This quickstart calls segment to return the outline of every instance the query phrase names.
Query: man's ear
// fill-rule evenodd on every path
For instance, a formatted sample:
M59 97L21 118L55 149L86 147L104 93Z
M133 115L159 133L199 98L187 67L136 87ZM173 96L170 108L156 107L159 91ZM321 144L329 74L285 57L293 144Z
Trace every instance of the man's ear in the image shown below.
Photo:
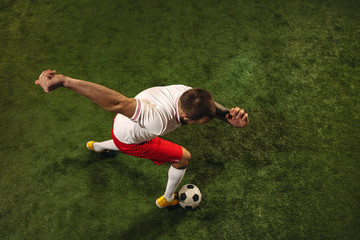
M180 118L181 118L185 120L186 119L188 119L187 114L186 114L182 112L179 114Z

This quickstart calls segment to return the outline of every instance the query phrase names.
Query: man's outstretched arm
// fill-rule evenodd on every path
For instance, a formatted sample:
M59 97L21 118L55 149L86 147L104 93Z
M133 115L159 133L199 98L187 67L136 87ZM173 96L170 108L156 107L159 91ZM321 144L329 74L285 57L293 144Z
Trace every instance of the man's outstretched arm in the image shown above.
M239 108L239 107L228 109L216 102L215 101L216 113L216 118L220 119L236 127L245 127L247 126L249 122L248 113L245 112L244 109Z
M133 116L136 108L136 100L132 98L129 98L123 95L118 92L98 84L93 83L81 80L71 78L60 74L56 75L56 71L46 70L40 75L38 80L34 83L41 86L45 92L49 92L54 90L60 87L64 87L69 89L79 94L88 98L106 110L109 111L122 114L129 118Z

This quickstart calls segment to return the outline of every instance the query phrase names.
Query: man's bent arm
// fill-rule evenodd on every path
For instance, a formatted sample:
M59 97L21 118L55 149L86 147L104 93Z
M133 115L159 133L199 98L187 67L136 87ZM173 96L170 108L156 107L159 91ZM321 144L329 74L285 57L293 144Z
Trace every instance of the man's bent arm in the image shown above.
M216 111L216 115L215 117L219 119L227 122L227 120L225 116L230 112L230 109L228 109L220 104L216 102L213 103L215 103Z
M247 126L249 122L248 113L245 112L245 110L238 107L228 109L216 102L213 103L215 103L216 111L216 118L220 119L230 124L235 127L242 127L242 128Z

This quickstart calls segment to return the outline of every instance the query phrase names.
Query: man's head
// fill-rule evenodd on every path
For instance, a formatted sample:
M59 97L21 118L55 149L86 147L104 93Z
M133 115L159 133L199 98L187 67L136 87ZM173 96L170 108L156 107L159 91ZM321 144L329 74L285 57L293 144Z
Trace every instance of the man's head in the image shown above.
M180 106L181 110L180 113L180 117L182 124L192 123L196 123L203 124L208 122L213 119L216 114L216 108L214 103L214 99L210 92L206 90L198 88L194 88L184 92L180 98Z

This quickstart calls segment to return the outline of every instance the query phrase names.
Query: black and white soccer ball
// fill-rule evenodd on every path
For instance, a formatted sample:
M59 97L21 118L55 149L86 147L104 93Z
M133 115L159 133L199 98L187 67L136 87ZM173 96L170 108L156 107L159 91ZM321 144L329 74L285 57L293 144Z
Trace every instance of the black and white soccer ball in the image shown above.
M188 210L190 210L194 209L200 204L202 197L202 195L198 187L192 184L187 184L183 186L182 186L178 193L179 199L179 205L184 208Z

